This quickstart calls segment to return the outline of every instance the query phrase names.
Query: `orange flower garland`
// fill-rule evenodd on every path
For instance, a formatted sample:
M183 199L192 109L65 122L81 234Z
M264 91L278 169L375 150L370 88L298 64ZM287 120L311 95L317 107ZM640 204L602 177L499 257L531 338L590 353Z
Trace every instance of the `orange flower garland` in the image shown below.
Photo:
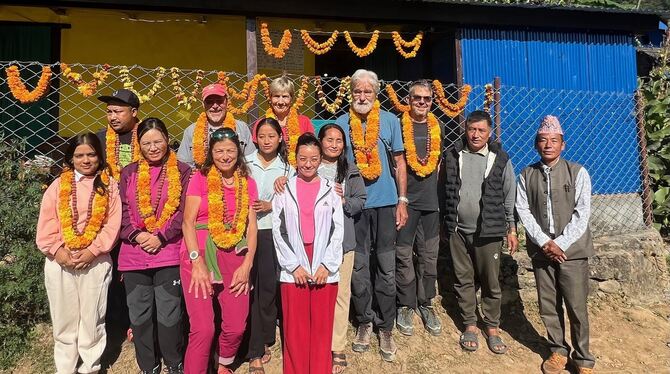
M120 181L120 171L122 167L119 163L119 142L118 135L111 126L108 126L106 132L106 156L109 167L112 176L116 181ZM132 131L131 146L132 162L138 161L141 157L140 151L137 138L137 125L135 125Z
M93 73L93 80L89 82L85 82L81 77L81 74L73 72L71 68L66 63L61 63L62 76L75 85L80 93L85 97L89 97L96 93L98 87L104 83L109 74L110 65L106 64L102 65L102 70Z
M363 48L358 48L353 41L349 32L344 30L344 34L347 44L356 55L361 58L369 55L376 49L377 43L380 33L378 30L374 30L372 34L371 38L367 45Z
M42 66L42 71L36 87L32 91L28 91L24 83L21 79L19 69L16 65L12 65L5 70L7 75L7 83L12 94L17 100L23 104L26 104L35 102L42 98L48 90L50 81L52 74L51 67L47 65Z
M240 177L239 172L235 170L233 186L236 190L235 199L235 213L231 222L227 217L226 203L223 188L223 178L219 170L214 166L210 168L207 176L208 190L208 207L209 211L208 228L210 234L217 247L221 249L230 249L237 245L245 237L249 211L249 196L247 186L247 179L244 177Z
M229 96L227 110L234 114L245 114L254 103L257 93L259 83L266 80L268 78L263 74L256 74L251 80L245 83L242 91L238 93L232 88L228 88ZM239 107L235 107L232 101L233 98L240 99L245 99L244 103Z
M399 112L409 112L410 108L411 107L407 104L402 104L399 100L395 91L391 85L387 84L385 87L387 93L390 100L394 106L395 109Z
M468 99L470 93L472 89L470 85L464 85L461 89L459 100L455 103L450 103L448 99L445 96L444 89L441 82L438 80L434 80L433 85L437 99L438 106L440 107L445 114L452 118L458 116L464 109Z
M66 248L71 251L84 249L91 245L92 241L95 239L101 228L107 212L108 200L108 194L103 195L94 190L91 194L94 194L93 201L87 222L84 228L81 232L76 228L77 224L74 220L74 215L73 210L77 210L77 206L72 206L74 178L74 172L69 169L64 169L60 177L60 181L58 205L58 215L60 219L61 226L61 230ZM102 176L104 184L108 184L107 174L103 172Z
M373 107L367 116L367 120L365 134L363 134L362 121L358 114L350 107L350 127L352 142L356 163L363 177L368 180L373 180L378 178L381 174L381 163L377 144L380 128L380 104L378 100L375 100Z
M294 100L292 107L296 109L300 109L304 104L305 96L306 90L307 92L309 82L309 78L305 76L303 76L301 80L301 84L299 89Z
M287 121L287 131L288 139L284 139L287 141L288 155L288 160L290 165L294 167L296 166L296 151L297 141L300 135L299 116L296 108L294 106L290 109ZM273 111L271 107L266 110L265 117L268 118L272 118L276 119L276 116Z
M416 57L418 51L420 47L423 36L422 32L417 33L413 40L409 41L405 41L399 33L393 30L392 35L392 39L396 49L400 55L407 59ZM406 52L403 48L411 48L411 52Z
M321 83L321 77L315 77L314 83L317 92L318 100L322 107L328 111L329 113L334 114L341 106L344 98L347 93L350 92L350 88L351 78L347 76L341 80L335 100L331 103L328 103L324 92Z
M337 30L333 31L331 35L325 42L321 43L316 42L309 34L308 30L300 30L302 39L306 47L313 53L317 55L322 55L330 51L337 39L339 34Z
M408 112L404 112L401 119L402 131L405 148L405 153L408 165L418 176L425 177L434 172L437 166L441 149L441 133L439 123L434 114L428 112L427 121L428 131L427 150L427 154L425 158L421 159L417 153L414 137L413 124L410 116Z
M192 150L193 148L193 158L195 163L199 166L205 162L209 139L207 120L206 112L201 112L195 124L194 128ZM227 110L224 120L224 126L233 130L236 131L236 124L235 119L231 112Z
M151 203L151 185L150 168L148 162L142 157L138 162L138 173L136 191L139 211L146 228L150 233L154 233L164 225L173 215L178 209L180 202L182 188L176 154L170 150L170 154L166 163L167 195L167 200L163 207L159 218L156 217L156 210ZM160 201L160 195L156 198Z
M277 47L273 47L267 23L261 23L261 27L260 31L261 37L261 41L267 54L276 58L277 59L281 59L285 56L286 52L289 48L292 41L292 36L290 30L286 29L283 31L283 35L278 46Z

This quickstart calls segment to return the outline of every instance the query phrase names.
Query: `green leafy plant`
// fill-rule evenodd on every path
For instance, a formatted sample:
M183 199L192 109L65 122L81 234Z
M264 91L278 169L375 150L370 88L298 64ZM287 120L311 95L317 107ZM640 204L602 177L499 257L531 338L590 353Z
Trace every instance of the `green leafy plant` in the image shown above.
M32 328L38 323L49 319L49 311L43 277L44 256L37 249L35 243L36 226L43 189L48 176L46 171L38 167L30 166L19 159L21 144L0 137L0 190L2 194L2 204L0 204L0 266L0 330L0 369L9 368L26 348Z

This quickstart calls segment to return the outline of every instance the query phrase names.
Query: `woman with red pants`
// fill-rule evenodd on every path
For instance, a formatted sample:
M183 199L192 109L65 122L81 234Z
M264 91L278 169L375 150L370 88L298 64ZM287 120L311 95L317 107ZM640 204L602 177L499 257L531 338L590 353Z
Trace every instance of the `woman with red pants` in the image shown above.
M189 339L184 362L184 373L189 374L200 374L208 372L209 357L215 332L214 319L214 306L220 307L221 331L218 337L218 374L233 373L229 367L233 362L245 331L249 307L249 276L256 250L257 232L256 216L251 206L257 198L257 188L254 180L250 178L238 137L232 129L223 128L212 133L207 158L201 170L194 173L187 188L183 224L183 242L181 250L181 277L190 325ZM218 303L212 301L217 297Z
M288 374L330 374L332 369L331 346L335 303L338 291L339 269L342 259L343 221L343 210L341 198L336 194L334 182L319 177L317 173L322 157L321 144L311 132L300 136L297 142L297 175L289 179L284 192L273 199L273 237L281 270L280 274L284 340L283 359L283 373Z

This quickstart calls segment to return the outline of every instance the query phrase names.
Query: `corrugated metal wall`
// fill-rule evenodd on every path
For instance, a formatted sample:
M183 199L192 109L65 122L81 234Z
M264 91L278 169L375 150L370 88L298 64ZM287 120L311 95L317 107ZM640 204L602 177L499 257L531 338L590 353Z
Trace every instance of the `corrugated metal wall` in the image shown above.
M638 147L634 109L634 92L637 86L635 49L630 35L609 35L572 32L568 33L514 30L464 29L461 39L463 79L466 84L481 85L492 82L494 77L501 77L501 123L503 144L510 154L517 173L525 166L538 160L537 154L532 151L534 131L545 114L558 114L566 132L567 147L565 157L585 165L592 175L594 193L605 194L639 192L641 188ZM597 149L592 148L594 137L610 140L611 146ZM467 111L476 110L480 103L468 103ZM619 165L615 170L610 165Z

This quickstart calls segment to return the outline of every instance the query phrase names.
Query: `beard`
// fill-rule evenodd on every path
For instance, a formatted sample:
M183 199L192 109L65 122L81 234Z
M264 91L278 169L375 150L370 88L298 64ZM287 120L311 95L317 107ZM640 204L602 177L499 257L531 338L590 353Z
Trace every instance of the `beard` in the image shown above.
M371 101L367 101L363 103L361 103L357 101L355 101L353 105L353 108L355 112L359 114L364 115L368 114L371 110L373 106L373 102Z

